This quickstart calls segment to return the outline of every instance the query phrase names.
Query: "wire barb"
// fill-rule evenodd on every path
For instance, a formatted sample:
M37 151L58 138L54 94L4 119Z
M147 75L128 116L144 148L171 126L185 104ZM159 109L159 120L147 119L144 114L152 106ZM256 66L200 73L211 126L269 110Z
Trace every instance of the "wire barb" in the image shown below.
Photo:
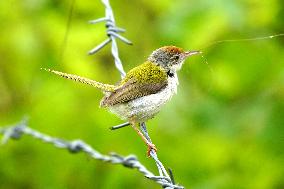
M105 22L106 29L106 33L108 37L108 39L107 39L98 45L88 52L89 55L95 54L97 52L111 42L112 44L112 48L111 52L114 59L116 68L119 70L122 79L126 75L119 57L117 44L116 43L116 39L118 39L125 43L132 46L132 42L119 34L125 32L125 29L117 27L115 23L115 21L112 9L110 5L109 0L102 0L102 2L105 6L105 17L104 17L94 20L89 21L90 24L96 24L101 22Z
M65 149L71 153L84 153L94 159L113 164L120 164L125 167L135 169L142 173L145 177L149 179L154 181L162 186L162 187L170 189L182 189L184 187L173 184L170 178L163 176L156 176L151 172L142 164L138 160L135 155L122 156L118 154L114 153L110 153L109 155L104 155L97 151L92 147L83 141L81 140L75 140L69 141L54 137L48 135L35 130L30 128L27 123L27 119L23 119L22 121L14 125L0 128L0 134L4 135L3 139L5 139L5 143L10 139L20 139L22 135L28 135L41 141L47 143L51 144L57 148Z
M170 177L172 183L175 184L174 176L171 168L168 168L169 173Z
M130 125L130 124L131 123L127 122L119 125L113 126L109 128L110 130L114 130L122 128Z

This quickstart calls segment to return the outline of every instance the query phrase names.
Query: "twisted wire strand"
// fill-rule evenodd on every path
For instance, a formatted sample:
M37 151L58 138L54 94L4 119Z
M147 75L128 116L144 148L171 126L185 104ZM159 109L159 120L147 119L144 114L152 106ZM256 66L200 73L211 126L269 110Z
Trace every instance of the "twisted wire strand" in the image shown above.
M40 132L31 128L27 124L27 119L23 119L21 122L14 125L0 128L0 132L3 136L2 140L2 144L6 144L9 139L20 139L24 135L28 135L32 137L42 141L42 142L51 144L57 148L64 149L68 150L71 153L78 153L82 152L94 159L113 164L120 164L125 167L135 169L142 173L145 177L149 179L154 181L159 184L164 188L171 189L182 189L184 187L173 184L171 180L167 177L160 176L156 176L151 172L141 163L138 160L134 155L123 156L115 153L111 153L107 155L102 154L96 150L88 144L81 140L80 139L69 141L54 137Z

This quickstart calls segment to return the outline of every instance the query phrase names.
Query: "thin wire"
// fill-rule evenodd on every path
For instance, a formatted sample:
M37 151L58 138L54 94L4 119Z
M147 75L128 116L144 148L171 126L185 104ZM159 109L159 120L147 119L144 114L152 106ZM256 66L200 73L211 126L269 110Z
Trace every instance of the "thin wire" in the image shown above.
M259 37L249 38L233 39L229 39L216 41L209 43L209 44L202 48L199 49L204 52L204 50L213 46L224 43L235 42L245 42L250 41L265 40L274 39L272 38L280 37L284 36L284 33L279 33L281 34L276 34L267 36L263 36ZM209 65L207 58L202 54L201 56L204 61L205 65L206 63L210 71L212 77L214 77L214 72L213 68ZM211 87L207 90L210 91L212 86L209 86Z
M239 42L252 41L263 40L272 39L277 37L281 37L284 36L284 33L279 33L281 34L278 34L266 36L251 38L234 39L230 39L217 41L213 42L208 45L207 45L204 47L200 49L202 50L210 47L221 43L232 42Z
M72 0L70 4L70 8L68 16L66 30L64 36L64 38L61 45L62 50L61 51L59 56L60 58L60 62L63 62L65 50L66 50L68 38L71 26L72 17L75 5L76 0Z

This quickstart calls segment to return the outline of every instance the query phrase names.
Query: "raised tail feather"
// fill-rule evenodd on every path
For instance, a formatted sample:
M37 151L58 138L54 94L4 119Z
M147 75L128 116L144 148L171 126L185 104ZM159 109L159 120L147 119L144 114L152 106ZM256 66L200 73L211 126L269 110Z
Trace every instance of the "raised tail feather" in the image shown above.
M116 90L117 86L106 84L101 83L90 79L75 75L71 74L69 74L61 72L58 71L45 68L40 68L43 70L53 73L62 77L68 79L78 82L90 85L94 87L103 90L101 91L112 92Z

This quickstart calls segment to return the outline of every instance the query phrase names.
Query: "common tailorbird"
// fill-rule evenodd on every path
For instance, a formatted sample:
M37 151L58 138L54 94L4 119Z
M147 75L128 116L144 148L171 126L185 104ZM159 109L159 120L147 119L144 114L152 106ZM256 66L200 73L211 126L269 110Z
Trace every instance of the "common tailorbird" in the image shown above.
M150 143L145 137L139 129L137 125L154 117L160 110L163 105L170 100L173 95L177 93L177 88L178 82L177 71L181 68L184 61L189 56L201 53L201 51L185 51L181 48L173 46L164 46L152 52L152 53L144 63L130 70L122 80L116 85L105 84L86 78L49 69L44 69L62 77L86 84L90 85L103 91L105 95L101 101L100 107L106 107L113 113L117 115L124 120L128 120L132 127L141 137L148 147L148 157L151 150L157 150L154 144Z

